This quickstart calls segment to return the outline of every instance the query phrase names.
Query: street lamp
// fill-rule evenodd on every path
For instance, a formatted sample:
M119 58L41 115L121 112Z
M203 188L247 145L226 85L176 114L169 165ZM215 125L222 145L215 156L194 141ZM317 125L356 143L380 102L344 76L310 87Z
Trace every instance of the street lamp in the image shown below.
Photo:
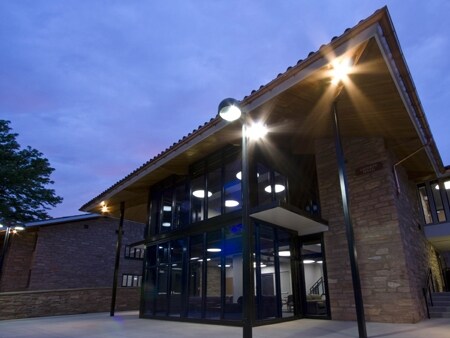
M242 161L241 184L242 206L243 245L242 247L243 255L243 332L243 338L252 338L253 310L254 299L253 296L254 284L253 267L251 263L252 259L252 253L253 241L252 237L253 231L253 227L250 221L249 212L249 172L248 149L247 120L247 115L242 109L238 100L231 98L227 98L220 103L218 109L218 113L225 121L234 121L241 118L242 128Z
M332 109L335 144L338 166L338 170L340 187L346 234L348 246L353 286L355 304L359 335L360 338L366 338L367 335L364 310L359 270L357 260L357 252L354 240L354 234L350 208L350 201L348 195L348 181L346 171L345 159L341 140L337 107L337 101L344 87L344 82L347 78L347 76L351 70L352 63L351 59L342 59L332 63L332 84L336 86L334 99L332 105Z
M1 279L3 269L3 265L4 261L7 251L9 243L9 239L11 235L11 233L14 234L25 229L23 226L16 226L18 225L12 226L5 226L1 224L0 225L0 231L5 231L5 238L4 238L2 250L0 256L0 277Z

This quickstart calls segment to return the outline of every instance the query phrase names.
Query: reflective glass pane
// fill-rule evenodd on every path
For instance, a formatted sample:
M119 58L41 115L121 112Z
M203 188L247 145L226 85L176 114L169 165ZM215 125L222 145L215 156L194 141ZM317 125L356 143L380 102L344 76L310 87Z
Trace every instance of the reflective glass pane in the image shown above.
M170 231L174 228L172 222L172 203L173 195L171 190L167 191L164 191L163 195L162 208L161 226L160 231L162 232L166 232Z
M301 256L304 273L305 284L306 304L305 314L313 316L320 315L327 315L326 300L327 296L326 293L323 269L323 260L322 249L320 240L319 240L304 242L301 251Z
M184 252L186 252L186 240L184 238L171 241L171 246L170 250L171 258L170 269L171 273L170 284L170 316L180 316L182 310L182 306L183 284L183 260Z
M212 218L221 215L222 197L222 171L220 167L216 169L209 172L207 177L208 179L207 183L208 189L208 218Z
M144 314L149 315L153 315L155 301L156 279L156 268L150 268L146 270L146 272L143 289L144 305Z
M223 255L225 263L224 267L225 271L225 299L224 318L231 320L238 320L242 318L242 290L243 286L242 271L242 228L241 224L230 226L225 228L225 238Z
M286 178L278 172L274 172L274 185L273 185L275 192L275 197L277 201L286 202L287 200L286 195L287 197L287 185Z
M279 229L277 230L278 244L278 251L277 255L279 259L280 271L280 286L282 305L282 317L289 317L294 315L294 304L292 282L291 260L293 259L292 254L292 235L288 232Z
M270 176L270 172L268 168L263 165L259 163L257 166L257 179L258 205L262 205L267 204L272 202L272 186Z
M195 318L201 318L202 314L202 300L203 270L204 258L203 239L203 235L197 235L190 238L189 272L188 285L188 317Z
M435 204L436 208L438 222L445 222L446 218L441 195L440 187L437 181L431 183L431 186Z
M278 317L278 309L276 279L276 270L274 256L274 230L272 227L264 226L259 226L259 233L260 258L255 260L253 264L255 268L255 277L257 293L260 298L259 302L257 296L257 309L258 319L274 318Z
M165 316L167 313L167 298L168 284L167 286L168 280L168 271L167 266L161 266L157 268L157 279L156 294L155 311L155 315Z
M447 201L449 204L450 206L450 180L448 180L444 182L444 187L446 191L447 197Z
M207 234L206 262L207 266L207 272L206 303L206 307L205 318L210 318L219 319L221 314L221 254L222 248L221 231L214 231Z
M191 184L191 192L192 190L191 203L192 221L193 223L204 220L204 205L206 193L205 192L205 182L204 175L196 178L192 179Z
M421 186L417 189L419 190L420 202L422 209L424 217L425 223L429 224L433 223L429 201L425 186Z
M225 213L231 212L237 210L241 209L241 196L242 198L241 189L241 163L240 158L234 161L225 165L224 180L224 199Z
M180 228L189 225L189 207L190 209L189 200L189 192L186 187L186 184L182 183L184 184L178 185L175 189L175 199L174 203L175 207L174 214L174 223L175 227Z

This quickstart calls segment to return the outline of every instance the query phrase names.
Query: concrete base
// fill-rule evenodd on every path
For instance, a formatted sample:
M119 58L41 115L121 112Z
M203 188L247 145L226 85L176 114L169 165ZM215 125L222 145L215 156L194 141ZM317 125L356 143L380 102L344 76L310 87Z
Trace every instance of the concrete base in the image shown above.
M242 337L242 328L221 326L142 319L138 318L138 312L118 312L115 317L110 317L108 313L101 313L13 320L0 321L0 337L5 338L87 338L149 337L162 338L210 337L221 338ZM357 322L304 319L280 324L257 327L253 329L253 338L287 338L291 337L314 338L320 337L333 338L341 338L358 337ZM447 337L450 330L450 323L448 319L431 319L415 324L401 324L367 323L368 337L410 338L438 338Z

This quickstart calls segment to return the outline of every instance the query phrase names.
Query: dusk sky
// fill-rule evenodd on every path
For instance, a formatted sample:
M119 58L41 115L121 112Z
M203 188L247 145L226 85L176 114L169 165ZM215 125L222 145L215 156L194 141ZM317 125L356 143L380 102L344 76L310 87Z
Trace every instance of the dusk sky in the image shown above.
M3 0L0 4L0 119L10 120L13 131L19 134L18 142L24 147L28 145L41 151L55 169L53 188L65 201L49 213L54 217L77 215L81 206L141 165L216 115L217 104L226 96L241 99L317 49L370 15L377 9L387 5L414 82L445 165L450 165L450 24L450 0L385 1L317 0L253 0L197 0L162 1Z

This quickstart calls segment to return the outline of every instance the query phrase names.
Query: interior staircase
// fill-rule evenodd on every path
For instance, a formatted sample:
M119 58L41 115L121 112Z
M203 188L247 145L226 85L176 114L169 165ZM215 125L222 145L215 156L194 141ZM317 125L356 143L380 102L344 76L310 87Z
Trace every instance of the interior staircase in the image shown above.
M432 295L433 306L429 306L430 317L433 318L450 318L450 292L433 292Z

